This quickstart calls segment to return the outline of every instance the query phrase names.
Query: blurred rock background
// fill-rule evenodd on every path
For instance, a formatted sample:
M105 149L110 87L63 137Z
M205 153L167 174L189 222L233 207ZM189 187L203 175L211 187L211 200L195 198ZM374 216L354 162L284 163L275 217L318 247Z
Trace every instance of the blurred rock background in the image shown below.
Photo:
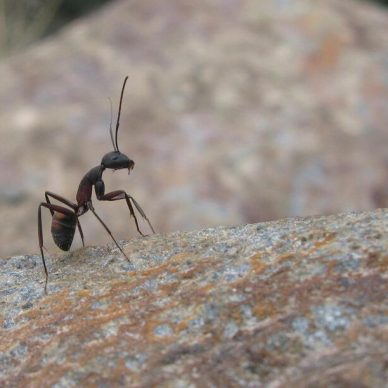
M5 0L0 0L0 39L1 51L0 74L0 210L1 214L0 255L37 252L37 209L47 189L73 200L80 180L89 169L99 164L102 155L112 149L108 132L110 113L107 97L112 97L116 115L120 90L125 74L130 76L124 100L119 139L120 149L136 161L136 166L129 178L125 172L104 173L107 190L125 189L140 202L158 232L193 229L216 225L252 223L289 216L333 213L338 211L371 209L388 206L388 10L381 5L355 0L207 0L196 3L189 1L119 0L107 2L96 10L65 25L70 16L65 16L59 24L53 22L66 1L36 1L18 9ZM124 202L98 204L95 200L96 209L118 238L127 239L136 234ZM87 244L103 244L111 241L90 213L81 218ZM50 216L45 214L45 244L51 253L56 251L50 235ZM73 247L81 245L77 235Z

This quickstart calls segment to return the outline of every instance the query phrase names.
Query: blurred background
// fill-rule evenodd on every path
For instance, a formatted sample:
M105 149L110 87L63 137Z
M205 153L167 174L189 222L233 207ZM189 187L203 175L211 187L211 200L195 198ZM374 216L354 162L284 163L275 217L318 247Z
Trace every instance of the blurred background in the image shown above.
M196 2L189 0L158 1L154 0L77 1L59 0L0 0L0 256L39 252L37 237L37 211L47 189L74 201L80 179L91 168L99 164L103 155L112 149L108 130L110 117L108 97L112 97L115 115L124 76L129 75L123 106L119 139L119 148L137 164L129 177L125 171L103 174L107 191L124 189L138 200L158 232L189 230L214 226L253 223L287 217L373 209L388 206L388 1L334 0L207 0ZM96 209L118 239L127 239L137 235L124 203L94 201ZM111 243L109 238L92 214L87 213L81 219L87 245ZM49 212L44 210L45 246L52 252L58 252L51 239ZM72 249L81 247L77 234Z

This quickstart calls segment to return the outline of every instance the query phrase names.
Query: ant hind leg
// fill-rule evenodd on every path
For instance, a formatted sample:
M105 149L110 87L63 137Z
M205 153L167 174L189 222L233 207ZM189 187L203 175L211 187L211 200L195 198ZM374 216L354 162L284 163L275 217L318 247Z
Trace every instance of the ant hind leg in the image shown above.
M55 193L49 191L45 191L45 194L46 202L51 205L51 203L49 197L53 198L62 203L68 206L76 213L77 213L78 206L74 203L70 201L62 196ZM85 246L84 241L84 237L80 222L79 221L77 217L77 227L80 234L83 246L84 248ZM54 214L54 212L51 208L50 210L52 217Z
M42 207L49 209L50 213L58 212L65 215L69 215L74 216L78 219L74 212L69 209L51 203L41 202L38 208L38 236L39 246L40 250L45 273L45 285L44 290L47 295L48 272L43 251L43 249L48 250L44 247L43 242L42 218L41 211Z

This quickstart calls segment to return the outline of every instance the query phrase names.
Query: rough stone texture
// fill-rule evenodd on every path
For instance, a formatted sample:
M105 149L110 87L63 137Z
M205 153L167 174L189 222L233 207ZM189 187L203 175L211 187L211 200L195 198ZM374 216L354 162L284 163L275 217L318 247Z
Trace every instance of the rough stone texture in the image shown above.
M37 205L43 198L43 190L51 190L72 199L82 175L98 163L111 146L108 134L109 106L106 97L111 96L116 106L122 81L126 73L130 75L123 111L120 138L121 148L135 160L136 168L128 181L126 174L106 175L107 188L112 189L125 188L139 200L159 232L202 228L206 226L251 223L284 217L369 209L388 206L388 162L386 148L388 141L388 16L386 11L361 1L341 0L203 0L170 0L166 2L151 0L116 1L90 17L78 21L55 37L9 59L0 65L0 211L8 226L0 228L0 256L37 251L35 223ZM128 230L128 218L122 214L125 204L105 204L98 210L120 239L128 239L134 230ZM82 218L88 243L101 244L106 238L103 230L93 217ZM50 230L47 216L45 230Z
M133 386L204 387L216 386L273 387L383 387L388 378L388 209L365 213L353 213L325 217L297 218L237 227L221 227L194 232L177 233L135 239L123 244L133 264L128 263L116 250L100 247L90 247L48 259L50 280L48 296L43 295L43 272L39 256L17 256L1 261L0 370L0 386L53 386L60 387L129 385Z

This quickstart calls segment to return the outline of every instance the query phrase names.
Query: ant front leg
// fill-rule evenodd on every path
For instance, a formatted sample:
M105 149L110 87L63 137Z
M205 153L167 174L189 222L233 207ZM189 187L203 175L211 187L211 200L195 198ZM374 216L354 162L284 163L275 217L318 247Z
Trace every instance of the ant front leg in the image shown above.
M41 252L42 260L44 268L46 278L45 283L45 293L47 294L48 273L44 255L43 250L43 238L42 223L41 208L44 207L50 210L51 213L57 212L67 216L76 217L78 222L78 218L74 212L64 207L49 203L42 202L39 206L38 211L38 231L39 247Z
M77 214L78 206L65 198L59 195L52 192L46 191L45 190L45 194L46 202L51 205L51 203L49 199L49 197L51 197L68 206L73 209L73 211ZM81 238L83 246L84 248L85 246L84 241L84 237L80 222L79 221L77 216L77 225ZM54 214L54 212L51 208L50 210L52 217Z
M137 218L132 205L131 200L141 216L145 219L153 233L156 234L151 224L143 210L134 198L126 193L124 190L118 190L110 192L106 194L103 194L103 186L95 185L97 199L101 201L113 201L125 199L130 212L130 215L134 217L135 224L138 232L143 236L145 235L140 231Z

